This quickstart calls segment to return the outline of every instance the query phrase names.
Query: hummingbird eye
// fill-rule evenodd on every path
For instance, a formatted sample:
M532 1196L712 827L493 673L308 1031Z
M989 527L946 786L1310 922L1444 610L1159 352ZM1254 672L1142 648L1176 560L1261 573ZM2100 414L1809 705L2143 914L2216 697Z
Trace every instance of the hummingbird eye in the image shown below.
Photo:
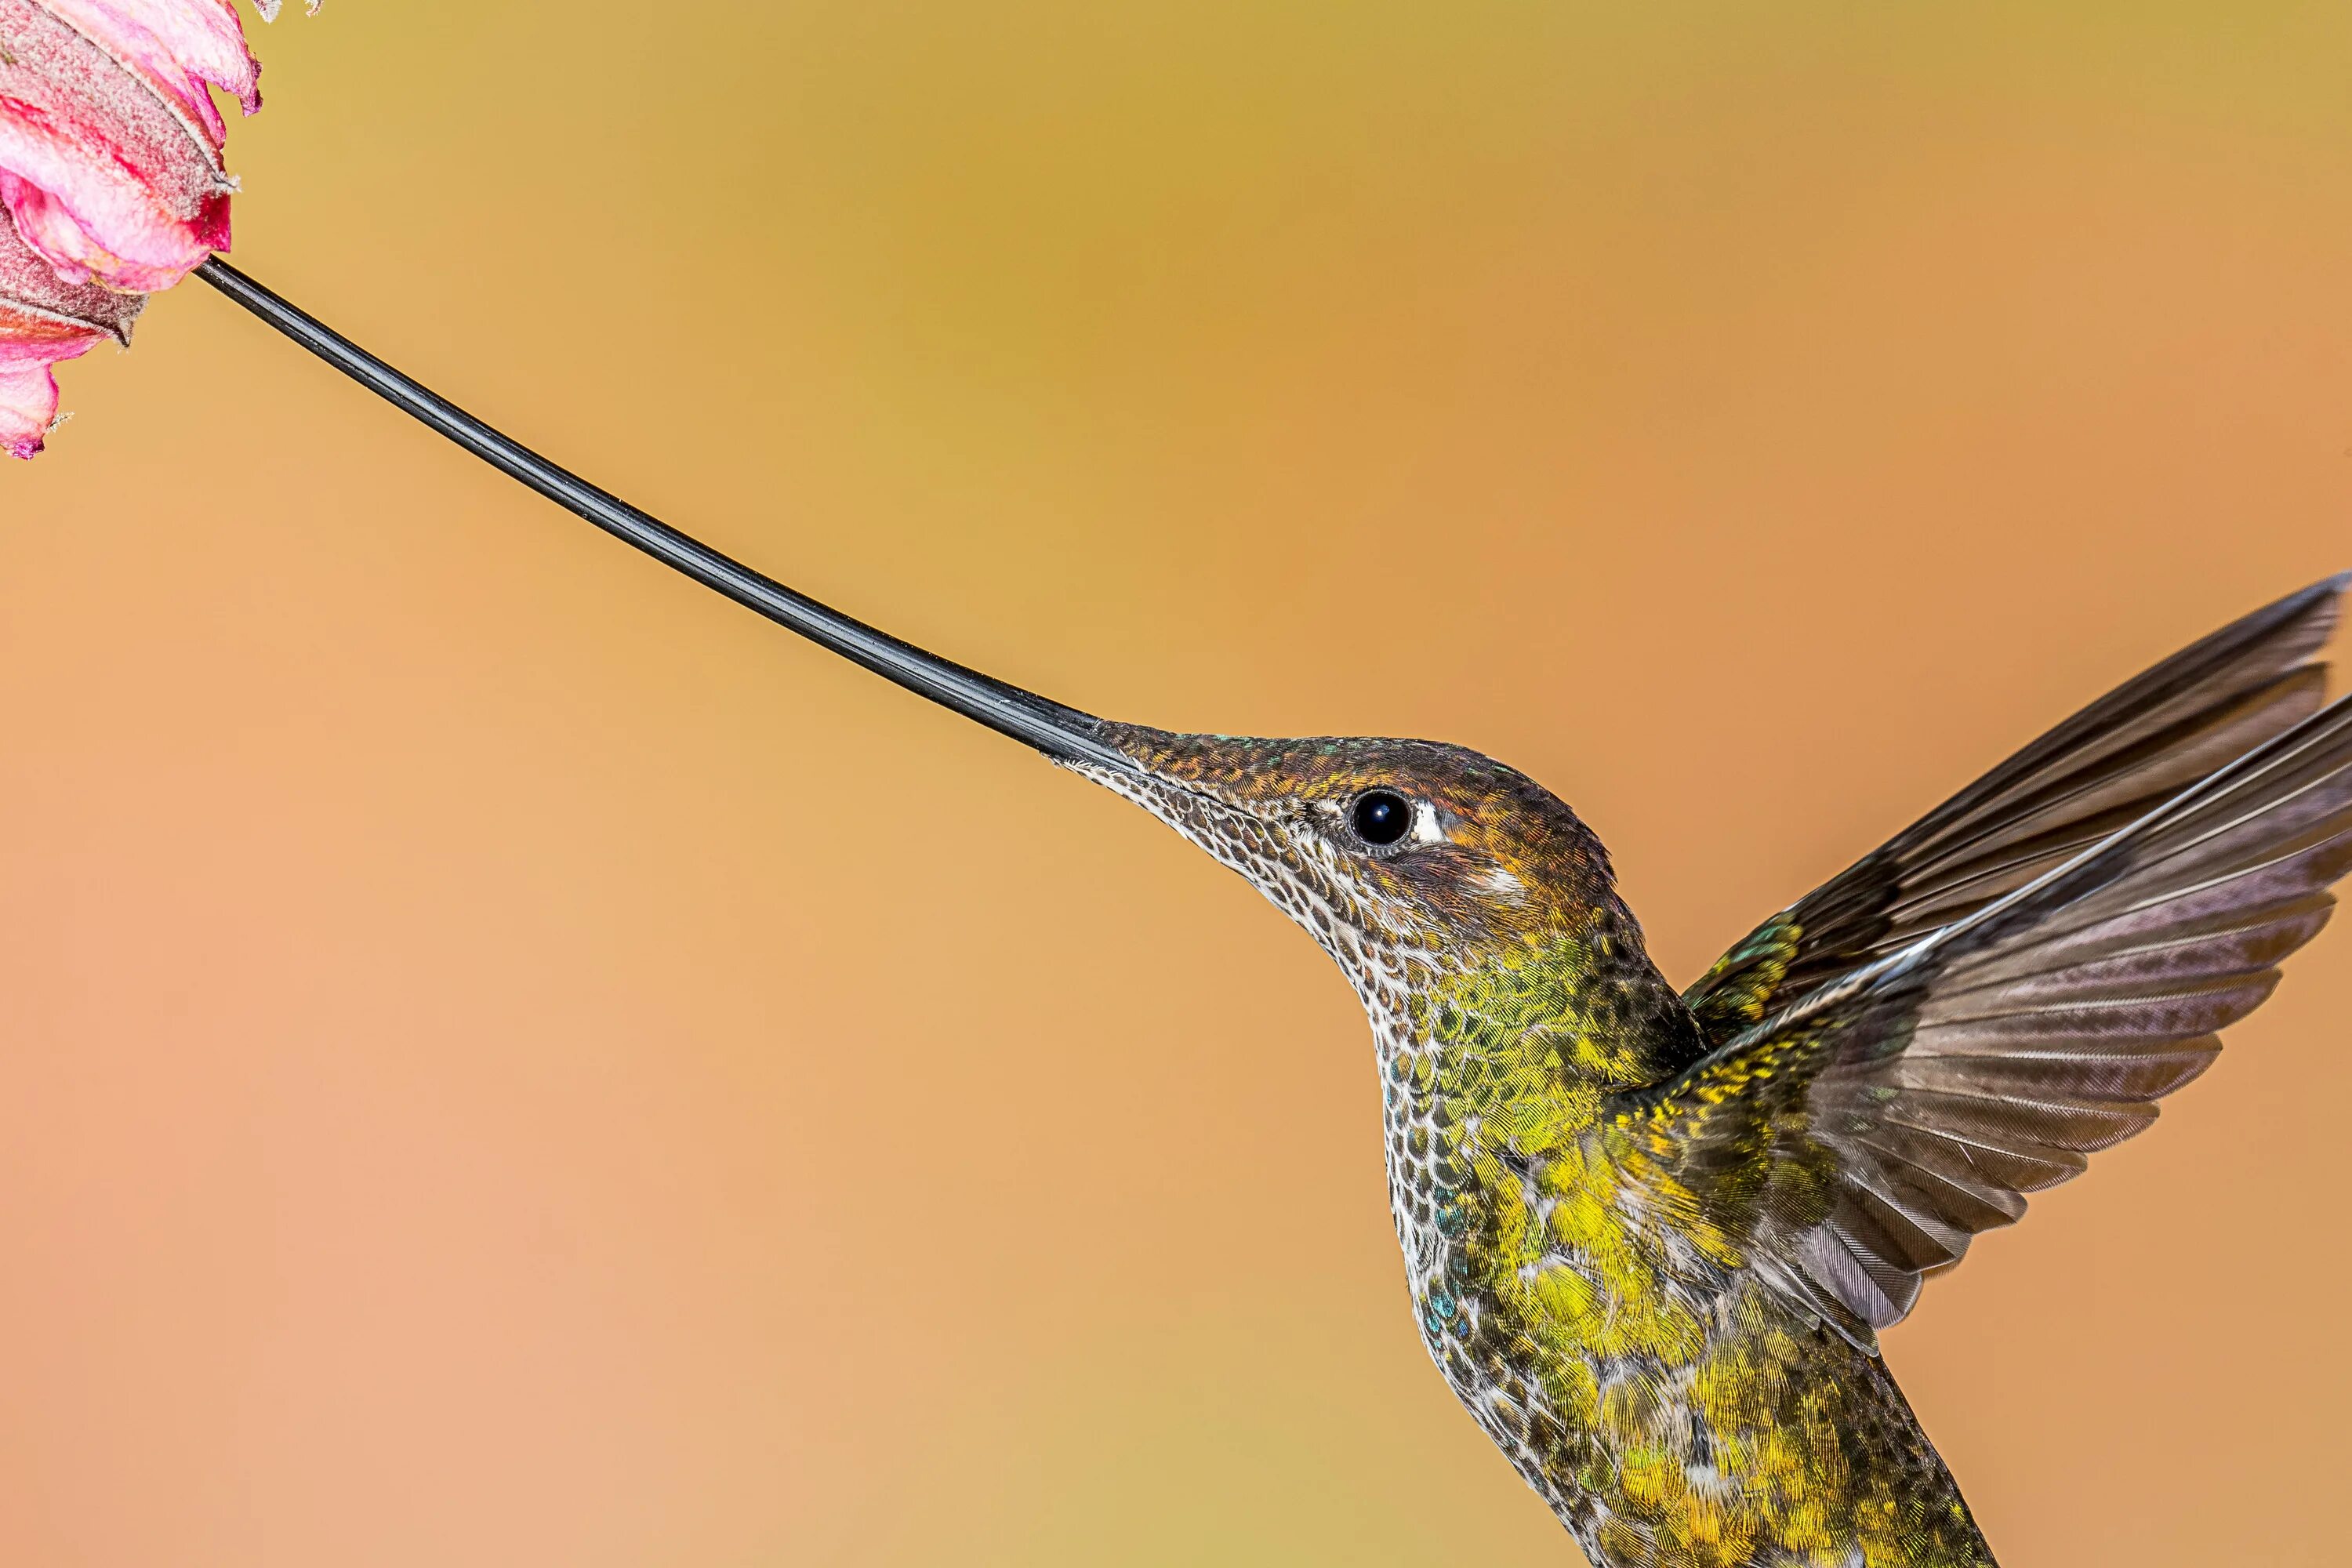
M1402 796L1388 790L1373 790L1359 797L1351 809L1350 823L1357 836L1367 844L1380 847L1391 845L1402 838L1412 826L1412 810L1409 802Z

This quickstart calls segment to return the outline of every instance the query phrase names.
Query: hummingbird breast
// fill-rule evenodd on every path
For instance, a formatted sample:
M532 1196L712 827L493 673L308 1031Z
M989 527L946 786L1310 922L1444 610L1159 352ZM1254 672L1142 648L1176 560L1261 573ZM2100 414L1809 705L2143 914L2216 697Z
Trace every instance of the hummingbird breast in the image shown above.
M1951 1480L1878 1358L1802 1316L1694 1212L1663 1212L1613 1163L1599 1133L1607 1092L1691 1049L1672 1015L1681 1005L1633 941L1590 930L1552 947L1450 965L1374 962L1350 973L1373 1024L1381 1080L1391 1202L1423 1344L1471 1415L1601 1568L1805 1564L1805 1568L1939 1568L1992 1563Z

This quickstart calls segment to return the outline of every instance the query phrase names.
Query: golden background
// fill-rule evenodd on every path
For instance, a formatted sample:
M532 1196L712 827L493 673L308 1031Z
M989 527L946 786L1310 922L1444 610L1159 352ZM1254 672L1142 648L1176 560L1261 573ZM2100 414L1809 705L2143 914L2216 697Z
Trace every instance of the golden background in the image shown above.
M1870 5L1025 0L974 5L336 3L257 32L270 108L234 132L238 263L497 423L788 582L980 667L1108 715L1230 731L1417 733L1475 744L1551 783L1603 833L1669 973L1685 981L1733 938L2072 708L2179 644L2352 559L2352 7L2320 4ZM1413 1337L1386 1210L1367 1031L1336 972L1238 881L1123 805L677 580L423 433L193 284L154 303L135 349L65 368L69 425L37 465L0 474L0 1562L30 1565L1432 1564L1572 1563L1570 1542L1453 1404ZM2007 1564L2336 1563L2352 1374L2343 1352L2352 930L2334 930L2152 1132L1936 1283L1888 1353Z

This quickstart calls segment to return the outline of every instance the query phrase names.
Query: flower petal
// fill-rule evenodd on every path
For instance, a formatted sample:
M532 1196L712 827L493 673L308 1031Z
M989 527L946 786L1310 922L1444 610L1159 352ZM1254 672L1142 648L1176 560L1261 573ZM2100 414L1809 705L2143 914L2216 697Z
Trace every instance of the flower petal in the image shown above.
M144 302L142 296L118 293L91 282L68 283L7 225L0 223L0 448L17 458L32 458L57 418L58 391L51 365L79 356L105 338L127 342L132 321Z
M187 117L203 126L216 149L226 132L207 88L216 87L237 98L248 116L260 109L259 65L247 47L233 0L38 0L43 6L173 99Z
M98 280L118 289L148 291L170 286L228 239L228 182L210 125L189 112L177 89L78 29L43 0L0 0L0 194L24 238L68 279ZM155 0L140 0L146 11L161 12Z
M0 450L20 459L29 459L43 449L47 434L58 421L58 387L49 367L54 362L79 356L98 341L95 336L58 344L51 353L20 352L20 345L5 341L12 327L9 311L0 307Z

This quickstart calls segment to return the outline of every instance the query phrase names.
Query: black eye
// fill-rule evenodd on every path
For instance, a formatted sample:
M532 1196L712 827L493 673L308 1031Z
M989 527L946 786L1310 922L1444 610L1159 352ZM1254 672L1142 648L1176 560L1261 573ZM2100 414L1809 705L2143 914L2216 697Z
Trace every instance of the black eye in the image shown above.
M1391 791L1374 790L1360 797L1352 807L1351 819L1354 831L1364 842L1375 846L1390 846L1403 837L1411 825L1412 806L1405 798Z

